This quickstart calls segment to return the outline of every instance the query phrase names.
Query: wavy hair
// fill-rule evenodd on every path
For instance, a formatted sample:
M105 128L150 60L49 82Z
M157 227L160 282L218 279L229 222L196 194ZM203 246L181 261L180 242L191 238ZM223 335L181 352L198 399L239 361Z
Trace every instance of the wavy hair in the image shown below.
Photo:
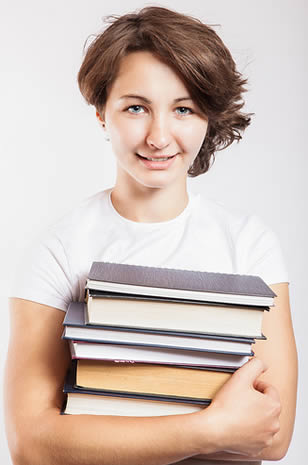
M80 90L88 104L94 105L99 112L103 109L108 95L108 90L116 78L121 59L133 51L149 51L174 70L184 83L192 98L209 121L207 132L199 152L188 172L188 176L195 177L208 171L215 158L215 152L223 149L242 138L241 134L250 123L252 113L241 113L244 102L242 97L247 81L236 68L235 63L228 49L213 29L196 18L162 7L149 6L121 16L111 15L104 18L107 25L104 31L94 37L89 46L85 43L86 53L78 74L78 82Z

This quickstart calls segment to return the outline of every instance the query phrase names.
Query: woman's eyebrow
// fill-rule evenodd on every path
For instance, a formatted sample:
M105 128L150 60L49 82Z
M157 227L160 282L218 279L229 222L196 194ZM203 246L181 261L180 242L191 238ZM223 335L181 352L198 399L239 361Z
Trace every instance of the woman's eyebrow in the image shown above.
M135 94L126 94L122 96L121 95L120 99L130 98L137 99L141 100L148 104L149 104L153 103L147 98L143 96ZM174 99L174 103L180 102L181 101L192 100L190 97L186 96L182 97L181 97Z

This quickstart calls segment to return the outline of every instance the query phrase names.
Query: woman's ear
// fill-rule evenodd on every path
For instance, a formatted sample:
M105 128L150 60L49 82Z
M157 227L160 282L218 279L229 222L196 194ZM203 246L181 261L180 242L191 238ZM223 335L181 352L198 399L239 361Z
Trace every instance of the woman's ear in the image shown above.
M110 141L110 138L107 132L107 130L104 115L104 111L102 115L97 109L96 113L96 116L100 125L103 129L105 133L105 139L106 141Z
M98 120L100 125L104 128L105 126L104 115L101 115L99 111L97 109L96 111L96 116Z

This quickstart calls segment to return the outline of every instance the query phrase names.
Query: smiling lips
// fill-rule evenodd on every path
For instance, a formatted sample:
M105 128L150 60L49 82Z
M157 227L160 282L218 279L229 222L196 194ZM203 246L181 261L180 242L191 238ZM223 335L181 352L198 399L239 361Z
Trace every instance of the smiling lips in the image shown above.
M138 154L136 154L139 160L147 169L154 170L165 170L169 168L174 162L177 156L177 154L169 156L168 155L163 157L145 157Z
M160 162L167 161L169 159L174 157L176 155L166 155L159 157L146 157L142 155L138 154L138 155L144 159L155 162Z

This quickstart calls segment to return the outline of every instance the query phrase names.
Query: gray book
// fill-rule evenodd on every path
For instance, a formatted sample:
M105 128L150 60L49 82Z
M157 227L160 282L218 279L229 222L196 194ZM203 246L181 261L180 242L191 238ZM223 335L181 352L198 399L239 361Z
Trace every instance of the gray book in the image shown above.
M129 345L144 347L156 347L174 349L203 351L239 355L253 355L252 346L254 342L253 338L227 336L223 335L216 335L204 333L195 333L171 331L164 331L147 328L124 327L116 326L92 325L86 324L86 304L79 302L71 302L65 315L63 323L64 329L62 337L65 339L90 343ZM262 339L266 339L263 335Z
M86 287L93 290L122 293L127 293L145 296L155 296L165 298L177 298L191 301L196 300L207 302L242 305L261 306L272 306L276 295L264 281L258 276L199 271L166 268L104 262L93 262L88 277Z

